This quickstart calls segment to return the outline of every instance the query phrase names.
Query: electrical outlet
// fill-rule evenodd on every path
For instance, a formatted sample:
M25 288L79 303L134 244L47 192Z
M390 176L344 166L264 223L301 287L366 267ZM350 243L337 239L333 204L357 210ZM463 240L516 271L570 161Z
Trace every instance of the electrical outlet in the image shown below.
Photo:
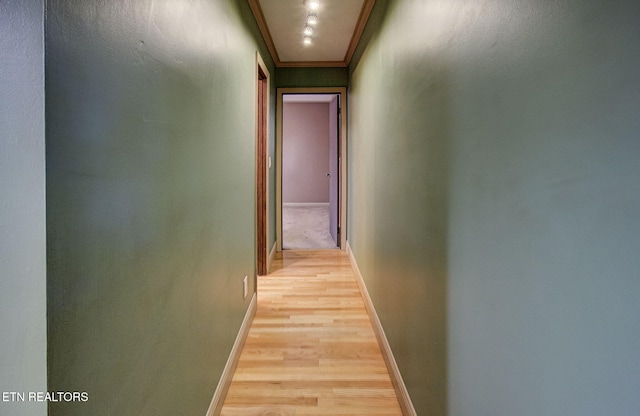
M248 276L245 276L243 280L243 299L247 299L246 298L248 294Z

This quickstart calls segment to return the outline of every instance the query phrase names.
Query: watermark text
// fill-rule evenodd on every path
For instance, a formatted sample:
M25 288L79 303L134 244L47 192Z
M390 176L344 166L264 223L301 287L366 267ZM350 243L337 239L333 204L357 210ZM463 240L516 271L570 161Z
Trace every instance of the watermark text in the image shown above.
M55 392L16 392L10 391L8 392L2 392L2 402L86 402L89 400L89 396L87 392L80 392L76 391L70 392L67 391L63 392L59 391Z

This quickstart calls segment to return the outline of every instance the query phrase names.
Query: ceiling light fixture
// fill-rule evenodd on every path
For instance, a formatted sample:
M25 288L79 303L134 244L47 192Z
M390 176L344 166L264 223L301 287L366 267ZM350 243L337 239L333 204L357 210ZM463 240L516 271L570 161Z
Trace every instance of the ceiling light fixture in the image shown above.
M312 41L312 35L314 31L313 25L317 24L317 11L320 7L320 3L319 0L303 0L304 6L308 8L309 12L307 16L306 23L303 30L304 35L303 40L304 45L311 45Z
M318 20L317 14L315 13L310 13L307 17L307 21L306 21L308 25L313 25L317 24Z
M320 3L319 5L319 0L305 0L305 5L311 10L315 11L319 9Z

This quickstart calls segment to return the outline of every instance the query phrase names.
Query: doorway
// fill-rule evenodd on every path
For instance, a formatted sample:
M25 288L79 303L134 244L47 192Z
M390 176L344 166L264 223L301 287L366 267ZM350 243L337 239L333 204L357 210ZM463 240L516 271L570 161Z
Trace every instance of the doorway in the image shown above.
M346 248L346 238L344 225L346 221L346 144L345 109L346 88L287 88L278 90L276 163L277 167L276 195L277 249L309 249Z

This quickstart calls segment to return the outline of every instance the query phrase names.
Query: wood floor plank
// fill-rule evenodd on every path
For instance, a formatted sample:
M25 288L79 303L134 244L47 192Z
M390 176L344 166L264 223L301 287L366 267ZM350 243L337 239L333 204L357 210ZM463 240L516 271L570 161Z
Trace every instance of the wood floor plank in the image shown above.
M278 254L272 266L273 273L259 278L257 311L242 352L221 412L225 416L270 415L330 415L335 416L358 415L402 415L401 411L347 255L339 250L323 251L287 251Z

